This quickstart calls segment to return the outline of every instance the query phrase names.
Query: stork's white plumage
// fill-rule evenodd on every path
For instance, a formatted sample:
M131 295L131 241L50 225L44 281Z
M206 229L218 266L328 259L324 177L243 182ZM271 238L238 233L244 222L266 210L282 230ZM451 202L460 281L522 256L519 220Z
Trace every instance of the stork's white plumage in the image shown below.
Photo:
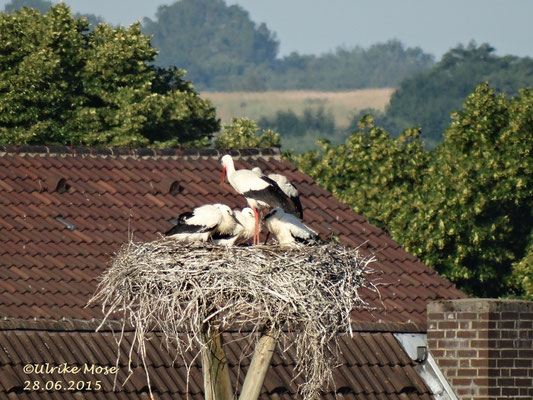
M259 175L248 169L243 169L235 170L233 159L230 155L224 155L221 160L223 166L222 183L224 182L226 174L230 184L236 192L244 196L255 215L255 229L254 244L259 244L259 209L266 207L280 207L291 213L298 213L297 207L278 186L273 180L263 175Z
M255 215L252 209L246 206L242 211L236 210L232 211L237 222L233 230L230 234L214 234L212 237L213 243L228 246L232 246L237 243L243 242L253 238L255 233Z
M221 204L209 204L195 208L192 212L182 213L178 218L178 223L164 234L170 238L186 242L207 242L213 233L226 234L232 232L236 223L232 211L227 205Z
M274 208L265 218L266 226L276 239L281 246L290 246L299 243L311 244L315 242L319 239L317 233L308 227L292 214L285 213L283 209L279 208Z
M286 176L279 174L272 173L266 176L271 179L277 183L280 188L289 198L295 205L298 211L298 217L303 219L303 211L299 197L298 189L292 184ZM263 174L262 170L258 167L253 167L252 171L261 176Z

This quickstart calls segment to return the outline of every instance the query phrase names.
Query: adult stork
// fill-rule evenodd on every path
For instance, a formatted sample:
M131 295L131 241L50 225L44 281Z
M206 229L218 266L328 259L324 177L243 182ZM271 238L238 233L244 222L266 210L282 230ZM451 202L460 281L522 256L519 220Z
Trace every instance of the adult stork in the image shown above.
M296 206L279 187L273 180L263 175L259 175L248 169L242 169L236 170L234 164L232 157L229 155L224 155L221 160L223 167L222 179L221 184L225 181L226 174L230 184L236 192L242 195L246 198L248 204L253 211L255 216L255 225L254 244L259 244L259 209L266 207L280 207L290 213L299 214Z
M280 174L273 173L266 175L271 179L277 183L280 188L291 200L295 205L298 211L298 217L303 219L303 211L299 196L298 190L296 188L289 180L286 176ZM262 171L259 167L255 167L251 170L255 172L259 175L264 175Z
M253 238L255 234L255 215L252 209L248 207L241 210L243 211L235 210L233 211L237 222L232 232L228 234L223 234L215 233L211 238L215 244L218 244L228 246L232 246L236 243L239 243Z
M233 215L233 211L227 205L221 204L208 204L196 208L191 212L182 213L178 218L178 223L164 234L175 240L187 242L206 242L214 234L224 234L231 233L237 223Z
M283 209L279 208L273 208L265 218L266 226L276 239L280 246L291 246L297 243L310 244L316 243L319 239L318 234L304 224L292 214L285 213Z

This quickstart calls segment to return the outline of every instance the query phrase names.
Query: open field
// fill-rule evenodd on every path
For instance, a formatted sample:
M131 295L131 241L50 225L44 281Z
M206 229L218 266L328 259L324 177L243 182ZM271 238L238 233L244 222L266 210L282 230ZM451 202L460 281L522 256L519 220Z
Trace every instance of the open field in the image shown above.
M380 88L378 89L365 89L352 91L332 92L308 91L278 91L256 92L204 92L200 93L202 97L210 99L213 103L217 110L217 116L225 123L230 123L233 117L239 118L246 117L257 121L262 116L273 116L278 111L286 111L290 109L300 116L306 108L316 108L323 106L326 111L333 114L337 126L344 127L348 125L351 115L364 108L372 108L382 110L388 104L394 89L390 88Z

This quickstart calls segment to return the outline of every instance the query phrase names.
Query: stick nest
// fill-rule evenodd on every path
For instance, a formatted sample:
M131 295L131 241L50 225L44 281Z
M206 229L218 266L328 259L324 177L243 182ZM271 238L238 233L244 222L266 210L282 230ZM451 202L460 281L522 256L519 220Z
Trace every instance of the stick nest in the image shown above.
M208 244L185 244L169 239L146 243L129 242L122 247L112 262L111 267L103 276L96 293L89 303L100 303L106 319L115 319L121 312L124 326L131 325L135 331L134 344L143 362L146 354L144 344L148 333L155 328L160 330L185 361L185 353L195 349L198 356L203 345L202 333L207 329L242 331L245 337L258 339L259 333L266 329L274 329L282 350L294 345L296 355L295 376L303 376L305 383L299 386L299 392L305 398L316 398L326 383L331 381L333 368L337 360L337 334L342 333L352 334L350 315L353 309L370 309L358 292L364 287L376 291L376 286L366 278L373 270L368 266L372 259L362 257L356 249L348 249L332 244L311 247L301 246L287 249L276 246L224 247Z

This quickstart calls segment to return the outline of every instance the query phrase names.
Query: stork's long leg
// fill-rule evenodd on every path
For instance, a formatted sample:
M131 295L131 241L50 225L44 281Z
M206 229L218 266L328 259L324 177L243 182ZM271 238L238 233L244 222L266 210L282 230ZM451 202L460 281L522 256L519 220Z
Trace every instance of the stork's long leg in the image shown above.
M253 207L253 210L255 218L255 226L253 242L255 246L260 244L259 229L259 215L258 211L256 207Z

